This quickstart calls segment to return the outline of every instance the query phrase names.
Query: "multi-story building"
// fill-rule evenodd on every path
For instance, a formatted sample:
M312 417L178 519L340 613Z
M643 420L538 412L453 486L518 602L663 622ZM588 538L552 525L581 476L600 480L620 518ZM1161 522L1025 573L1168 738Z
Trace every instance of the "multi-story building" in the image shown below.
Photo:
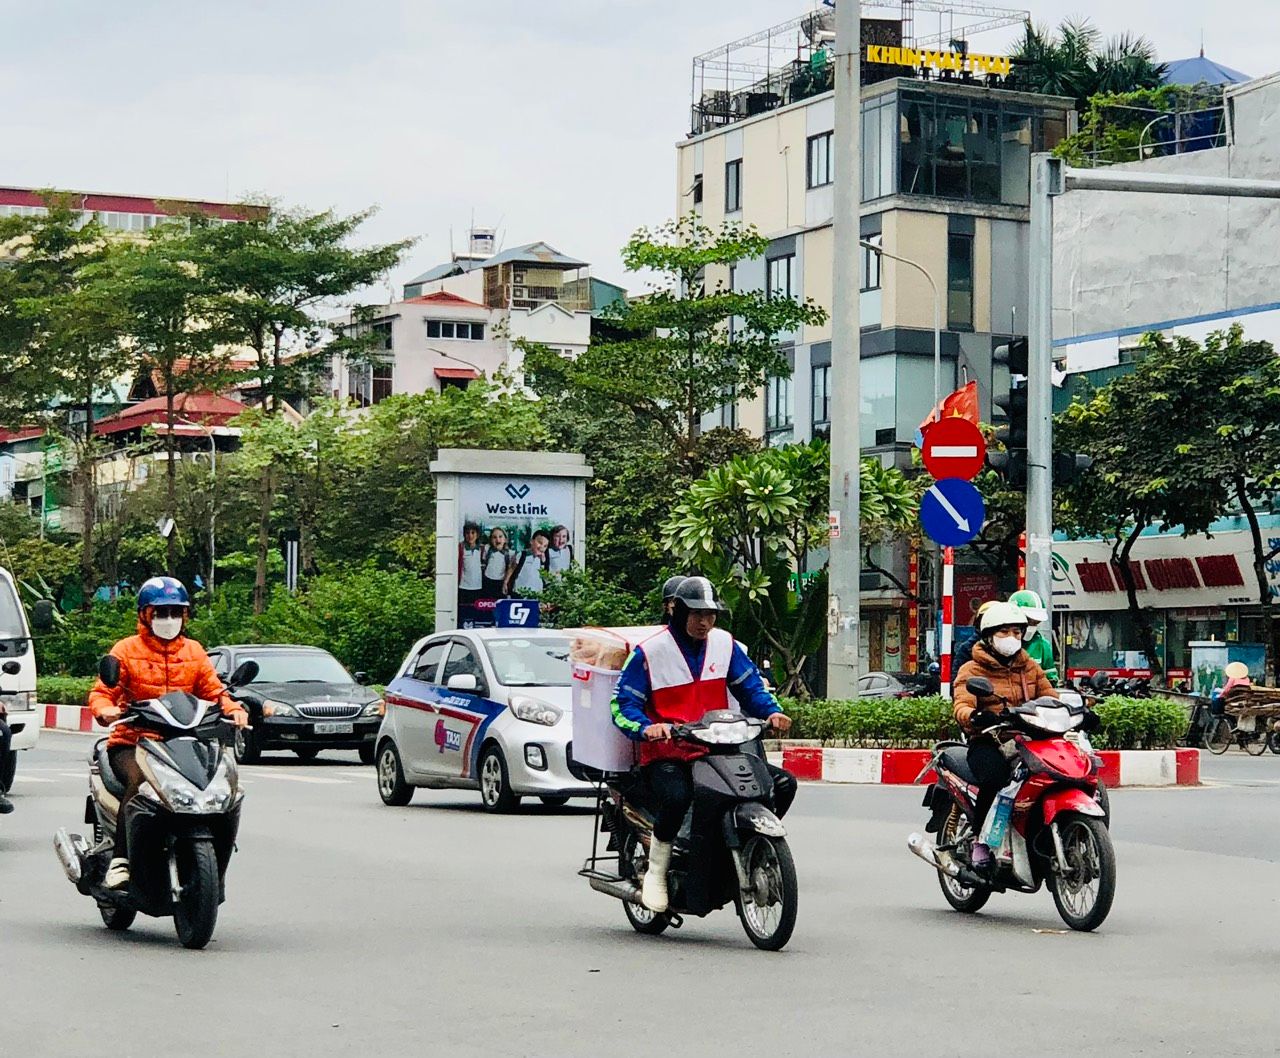
M934 302L928 282L918 271L876 254L875 247L919 264L936 281L941 300L942 392L976 379L983 418L990 419L993 347L1026 330L1031 155L1052 148L1076 126L1072 100L1014 90L1006 83L1009 61L959 50L937 51L937 40L915 38L911 21L865 20L862 74L862 170L861 259L861 391L857 396L831 392L831 325L806 326L781 338L792 373L771 379L756 399L724 407L703 425L738 425L775 443L802 441L823 433L846 400L860 399L863 452L906 467L917 432L933 405ZM832 307L834 95L824 33L830 19L820 11L707 53L694 61L693 127L677 147L677 211L698 213L712 228L727 220L752 225L770 240L764 259L740 262L707 279L739 290L763 288ZM906 638L908 598L890 577L864 576L864 665L899 669L910 654ZM907 584L907 554L899 547L878 556L879 564Z
M474 232L469 250L407 282L404 301L366 308L333 321L341 328L371 329L378 335L373 358L350 364L335 356L331 370L332 394L367 406L395 393L439 391L503 369L518 378L523 362L521 343L543 344L569 357L581 354L590 343L593 317L610 297L624 296L621 288L592 279L587 263L566 256L542 241L490 254L493 233L481 230L479 239Z
M56 193L71 197L74 203L87 217L92 216L109 231L142 233L171 218L199 212L217 220L231 222L265 214L268 207L260 205L77 191L60 190ZM0 187L0 216L41 214L45 212L44 191L32 188Z

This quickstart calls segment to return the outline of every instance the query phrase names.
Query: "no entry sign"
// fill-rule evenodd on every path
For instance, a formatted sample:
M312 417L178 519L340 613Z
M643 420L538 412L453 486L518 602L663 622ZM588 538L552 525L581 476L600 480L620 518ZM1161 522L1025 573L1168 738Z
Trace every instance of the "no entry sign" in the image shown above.
M925 467L934 478L939 480L955 478L970 480L982 469L985 459L985 441L978 427L967 419L950 416L929 424L923 432L922 456Z

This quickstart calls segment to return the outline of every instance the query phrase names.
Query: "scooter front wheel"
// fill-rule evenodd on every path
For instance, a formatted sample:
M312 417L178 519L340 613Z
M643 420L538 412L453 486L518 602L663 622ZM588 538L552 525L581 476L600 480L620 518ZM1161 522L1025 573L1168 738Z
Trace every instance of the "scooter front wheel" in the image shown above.
M742 853L747 876L752 886L748 894L739 890L736 896L737 908L745 932L754 945L762 950L777 951L787 944L793 932L798 908L798 883L793 858L785 838L756 835L748 841Z
M176 850L178 875L182 893L174 908L174 919L177 935L183 946L189 949L201 949L207 945L213 934L216 925L220 893L220 886L216 854L211 841L202 839L181 842Z
M1063 921L1073 930L1092 931L1103 923L1110 911L1114 897L1117 871L1115 853L1107 826L1095 817L1066 813L1056 822L1066 863L1050 875L1050 884L1056 906Z

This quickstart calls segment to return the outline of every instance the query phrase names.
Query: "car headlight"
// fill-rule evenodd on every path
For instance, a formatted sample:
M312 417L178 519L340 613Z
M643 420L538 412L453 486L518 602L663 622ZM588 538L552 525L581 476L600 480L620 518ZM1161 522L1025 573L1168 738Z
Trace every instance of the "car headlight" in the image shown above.
M366 718L377 717L382 717L385 713L385 703L381 698L367 704L362 711L361 716Z
M554 706L538 699L521 695L511 697L509 705L511 710L519 719L546 726L552 726L559 722L563 712Z
M274 700L268 699L263 701L262 712L264 717L276 716L277 717L298 717L300 714L292 705Z
M225 810L231 802L232 794L229 769L224 758L220 763L214 777L204 790L198 789L176 770L152 757L147 762L157 785L160 799L174 811L180 813L211 813Z

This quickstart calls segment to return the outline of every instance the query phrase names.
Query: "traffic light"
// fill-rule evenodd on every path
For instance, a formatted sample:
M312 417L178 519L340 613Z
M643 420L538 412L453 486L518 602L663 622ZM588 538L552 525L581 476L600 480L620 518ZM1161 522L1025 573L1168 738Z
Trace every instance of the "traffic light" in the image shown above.
M1091 466L1093 462L1092 457L1080 453L1064 452L1055 452L1053 458L1053 482L1055 487L1072 483L1077 477Z
M1018 381L1013 383L1007 394L997 395L993 401L994 409L993 420L1002 423L995 432L995 439L1005 447L1003 451L988 449L987 465L1003 476L1011 486L1025 486L1027 479L1028 395L1025 382Z

